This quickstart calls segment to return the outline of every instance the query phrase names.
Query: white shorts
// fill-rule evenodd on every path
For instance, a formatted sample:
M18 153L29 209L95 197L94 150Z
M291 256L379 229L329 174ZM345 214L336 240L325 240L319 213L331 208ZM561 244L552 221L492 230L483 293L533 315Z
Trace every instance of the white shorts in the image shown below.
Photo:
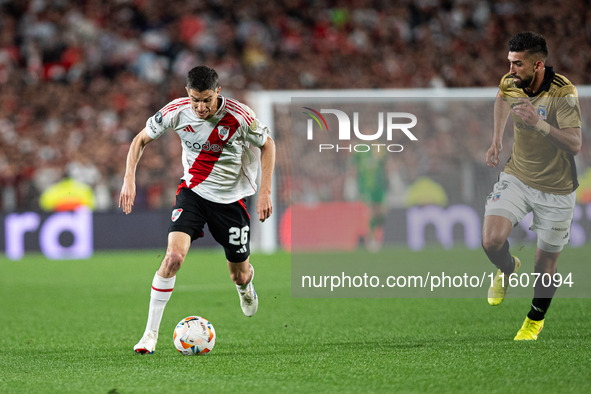
M565 244L569 242L571 225L573 218L575 205L576 191L566 195L560 195L543 192L526 185L514 176L501 172L499 180L494 186L493 191L487 198L485 209L485 216L496 215L504 217L510 220L513 226L517 225L526 214L533 211L533 219L529 229L538 234L538 247L549 252L559 252Z

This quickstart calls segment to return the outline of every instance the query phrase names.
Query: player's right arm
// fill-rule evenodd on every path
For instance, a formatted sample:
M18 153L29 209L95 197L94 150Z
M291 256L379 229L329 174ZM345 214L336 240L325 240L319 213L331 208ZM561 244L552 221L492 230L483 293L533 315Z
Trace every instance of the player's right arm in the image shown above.
M507 102L503 98L501 90L499 90L494 104L493 135L491 146L489 148L486 153L486 162L489 167L496 167L499 163L499 155L502 148L502 140L507 120L510 113L510 108Z
M146 145L153 140L148 134L145 127L143 130L134 137L129 149L126 162L126 168L123 185L121 190L119 202L119 207L122 208L125 214L129 214L132 209L136 194L135 176L137 165Z

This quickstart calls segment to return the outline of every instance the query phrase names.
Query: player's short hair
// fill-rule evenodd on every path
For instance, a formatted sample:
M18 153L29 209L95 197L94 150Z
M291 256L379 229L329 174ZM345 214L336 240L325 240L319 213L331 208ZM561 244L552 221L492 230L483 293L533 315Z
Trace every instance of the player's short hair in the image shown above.
M207 90L216 90L219 86L218 76L217 72L213 69L209 67L205 66L198 66L193 68L188 72L186 80L187 84L187 88L190 90L192 89L201 92Z
M508 44L509 52L525 52L529 55L541 55L545 60L548 56L548 50L545 38L541 35L533 32L523 32L512 37Z

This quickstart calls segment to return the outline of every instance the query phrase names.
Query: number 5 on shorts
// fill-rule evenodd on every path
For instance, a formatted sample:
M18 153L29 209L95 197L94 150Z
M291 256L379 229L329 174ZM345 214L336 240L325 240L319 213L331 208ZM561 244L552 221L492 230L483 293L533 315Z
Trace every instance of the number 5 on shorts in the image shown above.
M244 245L248 242L248 238L249 226L245 226L241 228L235 227L231 227L229 230L229 243L235 245Z

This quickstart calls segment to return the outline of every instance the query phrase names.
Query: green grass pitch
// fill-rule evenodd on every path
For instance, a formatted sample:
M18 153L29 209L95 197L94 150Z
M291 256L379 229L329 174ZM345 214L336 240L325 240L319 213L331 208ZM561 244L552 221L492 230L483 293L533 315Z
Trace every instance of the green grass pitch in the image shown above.
M0 260L0 393L32 393L236 392L531 392L591 392L591 302L587 299L555 299L538 342L517 343L512 340L529 308L529 299L508 299L498 307L488 307L484 293L481 299L306 299L290 297L290 255L285 253L251 256L256 269L255 285L260 298L259 312L252 319L243 316L221 252L193 248L177 278L175 290L165 312L157 349L153 355L134 355L132 349L144 330L152 277L162 257L162 251L102 252L85 261L49 261L38 255L28 255L23 261ZM195 314L204 316L214 324L218 338L212 353L202 357L182 357L172 345L172 332L179 319ZM431 254L452 253L459 259L486 259L481 251L437 250ZM590 246L565 250L561 259L589 259ZM428 255L421 252L410 255L415 258ZM532 249L522 253L533 256Z

